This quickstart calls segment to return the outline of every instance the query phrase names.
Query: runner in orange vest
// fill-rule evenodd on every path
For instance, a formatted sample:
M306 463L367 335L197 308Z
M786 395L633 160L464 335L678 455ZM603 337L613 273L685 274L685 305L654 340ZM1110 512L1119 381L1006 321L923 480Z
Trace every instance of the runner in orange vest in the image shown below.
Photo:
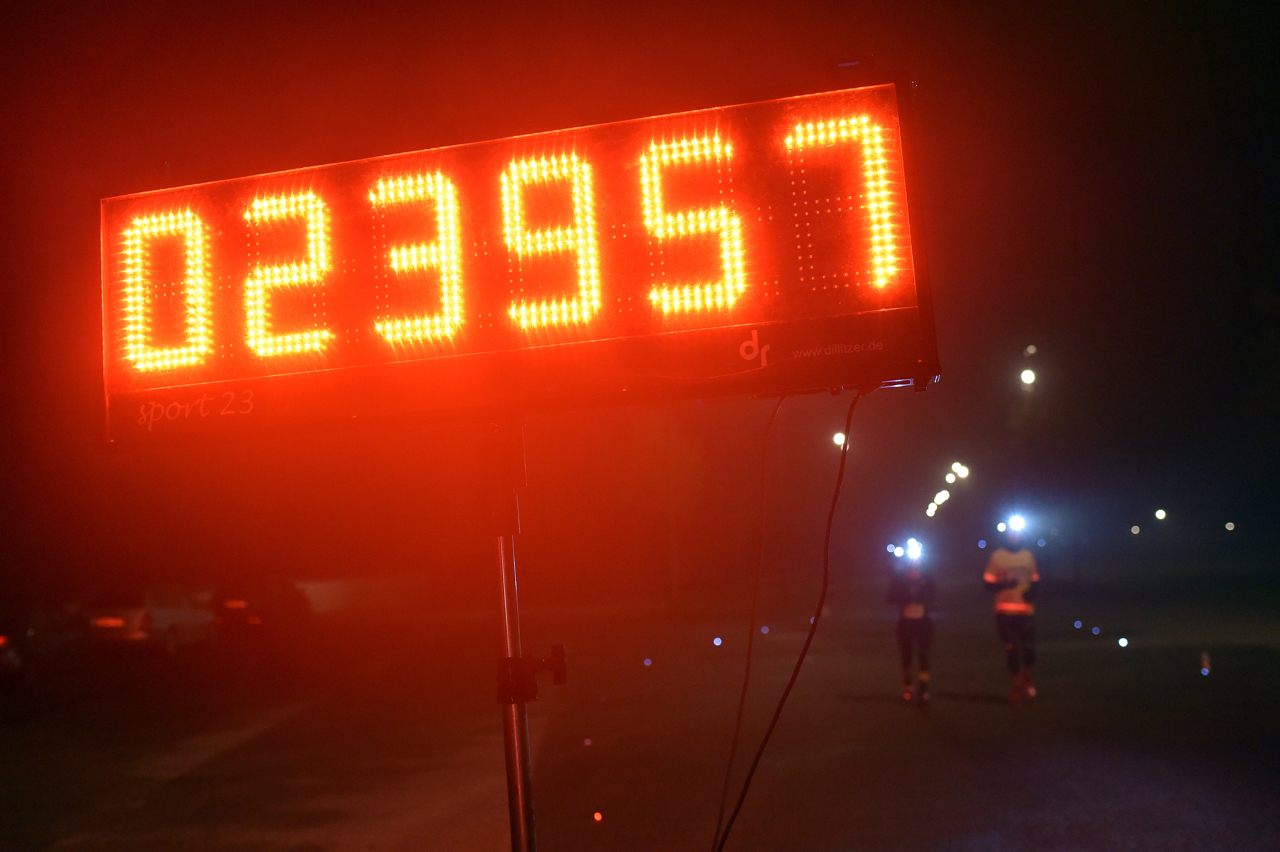
M1006 538L1007 546L998 547L990 558L984 576L986 587L995 593L995 608L998 631L1007 653L1007 662L1012 679L1010 697L1011 704L1036 697L1036 689L1032 681L1032 667L1035 660L1034 645L1035 641L1034 602L1036 585L1040 578L1034 557L1030 550L1019 546L1023 521L1016 516L1011 518Z

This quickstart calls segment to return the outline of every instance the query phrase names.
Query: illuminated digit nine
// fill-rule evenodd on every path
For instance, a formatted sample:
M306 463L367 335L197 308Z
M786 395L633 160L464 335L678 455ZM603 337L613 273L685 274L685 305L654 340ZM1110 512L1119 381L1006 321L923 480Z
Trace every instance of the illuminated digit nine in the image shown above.
M247 322L247 342L259 355L268 356L322 350L333 334L327 329L321 328L276 336L271 331L268 313L270 290L292 285L319 284L329 268L329 257L326 204L310 191L296 194L255 199L244 216L252 225L287 218L305 217L307 224L307 257L303 263L255 267L247 279L245 299Z
M210 303L211 299L205 224L189 210L180 212L134 219L131 227L124 231L125 257L125 284L126 356L139 370L167 369L201 363L211 347ZM186 298L186 345L172 348L151 347L150 291L151 287L148 245L154 237L182 234L184 247L186 274L183 282Z
M458 209L455 185L437 171L433 174L385 180L379 179L369 198L375 206L393 203L411 203L433 198L436 206L438 238L435 243L394 247L389 250L390 265L398 273L423 269L439 268L441 281L441 311L435 314L383 320L374 323L377 330L388 342L419 341L451 336L462 323L462 309Z
M576 252L579 294L570 299L550 300L534 304L521 302L512 304L509 315L524 328L587 322L601 305L591 172L591 166L572 153L563 156L512 161L502 175L502 190L506 244L519 256L566 251ZM553 228L536 231L525 229L521 186L537 181L548 182L559 180L571 180L574 209L574 225L570 228Z
M715 135L708 138L684 140L670 143L652 143L647 153L640 157L645 225L660 239L697 234L720 233L723 281L707 284L653 288L649 298L666 312L731 306L745 289L741 221L727 206L686 210L676 213L664 212L661 176L662 169L668 165L691 163L700 160L729 160L733 147Z
M798 124L785 141L788 151L814 146L831 146L843 141L860 140L863 146L863 166L866 180L867 204L871 223L872 267L873 283L878 287L884 287L892 275L898 271L896 267L892 205L887 189L886 166L881 127L870 124L868 116L814 123Z

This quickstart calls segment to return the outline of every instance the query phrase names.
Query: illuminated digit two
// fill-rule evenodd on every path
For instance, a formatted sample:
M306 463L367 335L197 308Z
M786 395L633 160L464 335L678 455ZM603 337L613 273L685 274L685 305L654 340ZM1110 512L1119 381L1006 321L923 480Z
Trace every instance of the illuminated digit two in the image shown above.
M317 195L309 192L255 199L245 214L246 220L255 225L290 218L305 218L307 225L307 257L302 263L254 267L247 280L245 300L247 320L247 343L258 355L267 356L322 350L332 335L329 330L322 328L281 335L272 334L269 313L269 291L289 286L318 285L330 267L328 242L326 205Z
M389 342L419 341L451 337L462 322L462 310L458 206L454 184L437 171L433 174L379 181L369 196L374 205L419 203L428 199L434 199L436 209L438 238L435 243L393 247L389 253L390 266L399 274L417 270L438 269L441 280L441 310L436 314L386 319L375 322L376 330Z
M660 305L664 312L729 307L745 290L741 220L724 205L711 208L692 209L674 213L665 212L661 177L662 169L670 165L692 163L700 160L727 161L732 153L732 146L713 137L668 143L651 143L648 153L641 155L641 169L644 217L647 228L660 239L719 232L724 279L716 283L654 288L650 294L651 301Z
M524 328L587 322L599 309L601 304L591 167L571 153L564 156L513 161L502 175L502 190L506 243L519 257L565 251L575 252L577 257L578 294L572 298L531 303L517 302L510 307L510 315ZM527 183L561 181L571 181L574 211L574 226L533 231L526 229L521 188Z
M200 363L211 348L211 330L210 313L211 287L209 277L206 229L201 219L188 210L180 212L135 219L123 235L125 256L125 333L126 357L140 370L168 369ZM155 238L169 235L182 235L185 260L185 276L182 285L185 295L185 346L161 348L152 346L151 291L152 287L149 246Z
M882 288L898 270L896 264L893 206L887 189L886 164L881 127L870 124L868 116L796 125L793 133L786 137L785 143L789 151L818 146L829 147L843 142L860 141L862 145L867 204L871 224L872 278L874 285Z

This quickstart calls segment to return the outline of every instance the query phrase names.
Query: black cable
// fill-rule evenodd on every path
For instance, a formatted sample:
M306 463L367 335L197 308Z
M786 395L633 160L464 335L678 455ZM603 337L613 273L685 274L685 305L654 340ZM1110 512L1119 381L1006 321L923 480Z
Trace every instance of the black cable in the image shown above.
M824 537L823 570L822 584L817 606L808 634L790 678L781 696L772 718L753 760L733 811L714 851L722 852L730 831L743 805L753 777L788 697L796 681L811 644L821 617L829 584L829 557L831 533L845 468L853 413L860 396L855 395L848 409L844 434L846 438L842 445L838 472Z
M782 395L772 410L767 422L762 443L760 494L760 543L757 568L751 605L744 676L721 798L719 804L718 819L712 846L713 851L719 839L724 820L730 783L748 691L753 650L758 599L764 562L765 544L767 451L774 421L786 397Z

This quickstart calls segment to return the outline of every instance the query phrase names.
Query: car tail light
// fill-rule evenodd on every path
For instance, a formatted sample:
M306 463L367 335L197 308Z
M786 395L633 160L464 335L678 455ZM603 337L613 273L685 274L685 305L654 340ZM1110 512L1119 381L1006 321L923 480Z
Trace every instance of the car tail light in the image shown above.
M8 637L4 635L0 635L0 648L2 648L8 644Z
M124 626L124 619L116 616L103 616L97 617L92 620L93 625L100 628L120 628Z

